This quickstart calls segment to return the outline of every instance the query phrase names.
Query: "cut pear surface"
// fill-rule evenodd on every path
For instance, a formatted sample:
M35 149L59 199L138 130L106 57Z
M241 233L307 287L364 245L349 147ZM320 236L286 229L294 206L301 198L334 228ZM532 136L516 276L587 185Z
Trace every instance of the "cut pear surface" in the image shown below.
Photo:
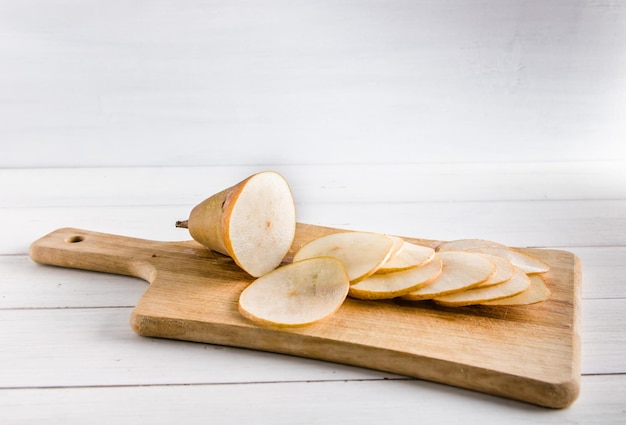
M532 256L510 248L502 247L478 247L467 250L470 252L474 252L495 255L503 257L510 261L515 266L527 273L544 273L549 271L549 266L544 262Z
M394 243L391 238L383 234L367 232L348 231L331 234L314 239L301 247L294 256L293 261L295 262L310 258L325 256L333 257L341 261L345 268L351 282L355 283L373 274L390 256Z
M295 327L309 325L330 316L341 306L347 295L350 284L343 265L336 259L328 257L318 257L297 262L278 268L254 281L241 294L239 300L239 310L242 315L250 320L262 325L282 327Z
M532 274L528 276L530 280L530 286L526 290L519 294L509 297L496 300L486 301L479 303L484 305L501 306L517 306L534 304L548 300L551 296L551 292L545 282L545 279L540 274Z
M442 268L442 260L437 254L433 259L423 266L412 268L391 273L380 274L376 273L357 283L351 286L349 292L350 297L362 299L385 299L397 297L416 290L429 284L441 274Z
M443 266L441 274L431 283L422 288L402 296L402 298L409 300L423 300L439 297L473 287L490 278L495 273L496 265L483 256L478 254L464 251L446 251L437 253L443 262Z
M285 180L276 173L263 173L257 175L244 186L233 206L232 212L228 225L227 235L230 242L233 258L241 267L255 277L260 276L276 268L281 262L290 248L295 236L296 222L295 206L291 192Z
M433 298L436 303L446 306L456 307L482 303L482 302L501 299L519 294L528 289L531 283L529 278L525 272L516 267L511 278L502 283L486 287L478 287L444 296Z
M256 173L237 184L208 198L193 208L188 221L188 228L193 239L210 249L231 257L238 266L254 277L263 275L279 266L290 248L295 236L296 224L295 205L291 191L285 179L278 173L271 171Z
M394 256L390 257L377 271L376 274L391 273L407 269L421 266L432 260L435 255L435 251L433 248L410 243L405 241L403 244L402 250Z

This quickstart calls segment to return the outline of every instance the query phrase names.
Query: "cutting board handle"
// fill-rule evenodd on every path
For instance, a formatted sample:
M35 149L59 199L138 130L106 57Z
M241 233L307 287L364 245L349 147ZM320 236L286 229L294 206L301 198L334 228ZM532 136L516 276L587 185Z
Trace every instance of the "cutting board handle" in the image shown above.
M32 260L42 264L132 276L151 282L155 271L154 262L149 260L155 257L153 246L156 242L140 239L95 232L71 228L63 228L54 231L32 243L29 249L29 254Z

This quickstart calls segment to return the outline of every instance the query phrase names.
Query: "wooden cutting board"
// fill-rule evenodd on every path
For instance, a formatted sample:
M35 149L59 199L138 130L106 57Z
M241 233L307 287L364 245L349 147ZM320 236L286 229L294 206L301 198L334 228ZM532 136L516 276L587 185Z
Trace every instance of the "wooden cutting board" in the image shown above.
M551 300L534 305L515 307L478 306L446 308L427 301L411 302L398 300L370 301L347 299L338 312L323 321L298 329L278 329L256 325L241 316L237 308L239 294L253 279L239 268L228 257L209 251L194 241L159 242L67 228L57 230L32 243L30 257L38 263L134 276L151 282L133 310L130 321L133 330L141 335L249 348L359 366L451 385L553 408L567 407L576 399L579 391L581 266L576 256L566 251L530 249L524 250L544 260L552 267L545 276L552 293ZM285 261L290 262L293 254L302 244L315 237L339 230L299 223L295 242ZM439 241L405 238L410 241L436 247Z

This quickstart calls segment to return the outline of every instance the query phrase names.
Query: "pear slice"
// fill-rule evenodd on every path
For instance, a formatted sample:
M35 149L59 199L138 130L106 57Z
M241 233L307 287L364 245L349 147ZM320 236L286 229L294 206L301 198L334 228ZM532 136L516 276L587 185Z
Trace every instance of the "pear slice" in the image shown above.
M440 275L442 270L442 259L436 255L433 259L423 266L412 268L391 273L378 274L378 272L355 284L351 285L349 292L350 297L362 299L385 299L394 298L416 290L427 285Z
M515 266L507 259L503 257L495 255L487 254L479 254L485 257L496 265L496 272L488 279L476 286L481 288L499 284L510 279L513 275Z
M435 255L435 251L433 248L410 243L405 241L403 244L402 250L394 256L390 257L376 272L377 274L392 273L407 269L421 266L432 260Z
M343 263L351 283L355 283L373 274L390 256L394 243L392 239L383 234L370 232L346 231L319 237L312 240L301 247L295 254L293 258L294 263L309 258L328 256L336 258Z
M349 287L349 281L343 265L336 259L329 257L320 257L304 260L278 268L253 281L240 295L238 307L241 314L250 320L263 325L282 327L295 327L308 325L323 319L334 313L341 306L347 295Z
M500 256L506 258L515 266L527 273L544 273L550 270L549 265L535 257L507 247L493 247L480 247L469 249L468 252L472 252L488 254Z
M287 253L295 237L296 223L295 205L291 191L287 183L281 175L272 171L265 171L253 175L233 186L211 196L193 208L187 221L177 223L177 227L187 227L193 239L211 250L230 256L238 266L254 277L262 276L280 265Z
M512 296L519 294L528 289L531 283L529 278L525 272L516 267L511 278L502 283L486 287L478 287L455 293L434 298L435 302L441 305L453 307L465 306Z
M534 304L548 300L551 296L551 292L545 282L545 280L542 275L536 274L528 275L530 282L530 287L521 293L513 296L496 300L480 302L481 305L502 306L517 306Z
M391 235L387 235L393 242L393 244L388 261L393 258L397 255L401 253L404 247L404 243L405 243L404 239L400 237Z
M411 292L401 297L408 300L422 300L435 298L463 290L468 289L481 283L488 279L495 273L496 267L493 263L483 256L478 254L464 251L447 251L437 253L443 262L443 268L441 274L431 283L420 289Z
M494 241L482 239L472 238L470 239L461 239L449 241L443 243L436 249L439 251L465 251L471 249L483 247L499 247L504 248L508 246Z

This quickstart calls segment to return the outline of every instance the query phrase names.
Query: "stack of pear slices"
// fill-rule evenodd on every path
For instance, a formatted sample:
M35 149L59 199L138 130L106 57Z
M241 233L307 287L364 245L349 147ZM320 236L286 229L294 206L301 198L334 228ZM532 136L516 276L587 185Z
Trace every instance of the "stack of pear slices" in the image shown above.
M466 239L443 243L437 250L427 246L417 245L399 238L376 233L354 232L343 232L317 238L302 247L294 256L294 262L309 258L328 256L336 258L344 265L350 281L348 296L367 300L398 298L414 301L431 300L439 304L449 306L465 306L474 304L507 305L525 305L545 301L551 295L542 276L550 267L539 259L495 242L477 239Z
M368 232L346 231L319 237L302 246L296 253L291 264L279 268L256 280L241 294L239 309L244 316L259 323L283 326L295 326L313 323L327 317L338 309L347 297L369 300L400 298L409 301L431 300L443 306L454 307L473 305L514 306L534 304L549 299L550 292L542 275L549 271L549 266L539 259L515 249L495 242L477 239L466 239L442 243L437 249L412 243L398 237Z
M288 184L279 173L268 171L252 175L237 184L211 196L195 207L187 220L177 222L177 227L186 227L194 239L209 249L230 256L239 267L256 279L240 295L238 307L243 316L259 324L284 327L304 326L324 319L339 309L347 297L370 300L400 298L410 301L432 300L444 306L491 305L526 305L541 302L551 297L542 275L550 269L542 260L496 242L477 239L466 239L443 243L437 249L412 243L401 238L373 232L346 231L315 238L304 245L295 253L292 264L280 266L295 238L296 223L293 197Z

